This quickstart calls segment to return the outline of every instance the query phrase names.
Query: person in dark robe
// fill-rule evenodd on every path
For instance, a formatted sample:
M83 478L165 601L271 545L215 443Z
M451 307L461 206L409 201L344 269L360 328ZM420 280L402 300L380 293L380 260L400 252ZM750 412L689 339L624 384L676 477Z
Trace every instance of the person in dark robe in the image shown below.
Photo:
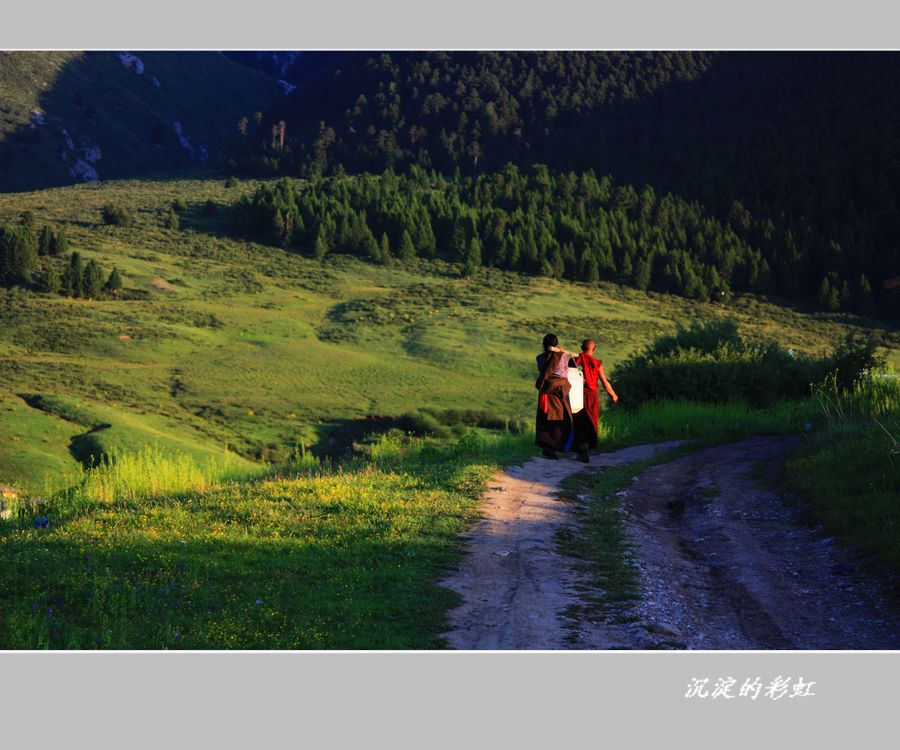
M558 338L553 334L547 334L542 341L544 350L536 359L539 375L534 386L538 391L538 406L536 416L536 445L542 448L542 455L547 458L558 459L557 451L564 451L573 429L573 416L568 399L570 384L567 378L571 355L558 347Z
M600 411L598 385L602 384L614 404L620 400L605 375L602 361L593 357L596 347L595 340L587 339L582 342L582 352L575 360L576 364L581 367L584 375L583 398L583 409L575 415L575 444L581 461L588 462L589 450L596 448L599 432L599 415Z

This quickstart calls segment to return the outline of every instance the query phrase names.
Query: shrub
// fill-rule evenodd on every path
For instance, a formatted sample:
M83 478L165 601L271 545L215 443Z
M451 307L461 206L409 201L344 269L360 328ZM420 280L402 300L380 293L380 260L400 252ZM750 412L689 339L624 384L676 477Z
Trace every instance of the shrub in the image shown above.
M659 338L646 351L633 355L615 369L614 383L624 405L635 408L648 401L666 399L682 399L696 402L719 403L742 401L754 407L763 407L784 399L800 399L809 396L811 384L822 381L829 373L835 373L838 383L845 388L852 386L866 370L876 365L874 342L849 338L830 355L814 358L783 349L776 344L749 344L742 339L732 321L699 323L679 330L675 335Z
M239 186L239 180L234 176L230 176L226 179L225 184L225 188L233 188Z
M180 216L173 208L169 208L163 215L162 223L165 228L176 230L180 228Z
M186 201L183 197L178 197L173 200L171 209L180 215L186 212L188 208L188 205Z
M112 203L107 203L102 207L101 212L104 223L108 225L125 226L129 225L132 220L132 216L130 212L120 205Z
M218 211L218 206L212 199L208 199L205 203L203 209L204 215L209 216L215 215Z

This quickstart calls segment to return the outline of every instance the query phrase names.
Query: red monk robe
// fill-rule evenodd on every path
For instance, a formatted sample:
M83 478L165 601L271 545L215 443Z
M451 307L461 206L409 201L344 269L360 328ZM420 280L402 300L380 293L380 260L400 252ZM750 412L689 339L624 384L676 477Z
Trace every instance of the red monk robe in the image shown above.
M584 374L584 388L583 392L584 410L593 428L593 435L588 437L586 441L588 448L595 448L599 431L599 411L598 380L602 385L614 403L618 402L618 397L605 376L602 361L592 357L593 347L588 351L583 352L576 358L576 363L582 367Z

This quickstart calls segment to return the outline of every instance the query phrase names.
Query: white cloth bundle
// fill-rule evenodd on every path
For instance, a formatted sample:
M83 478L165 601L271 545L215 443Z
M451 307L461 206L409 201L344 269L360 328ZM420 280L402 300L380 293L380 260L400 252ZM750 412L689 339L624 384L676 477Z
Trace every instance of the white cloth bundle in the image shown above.
M567 377L571 387L568 395L570 407L573 414L583 410L583 388L584 378L582 370L576 367L569 367Z

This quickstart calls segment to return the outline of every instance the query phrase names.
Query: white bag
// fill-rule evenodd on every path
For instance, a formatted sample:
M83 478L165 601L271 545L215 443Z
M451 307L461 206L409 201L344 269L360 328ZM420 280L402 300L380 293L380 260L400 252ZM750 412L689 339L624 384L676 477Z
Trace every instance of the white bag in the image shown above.
M568 396L570 407L573 414L583 410L583 388L584 378L582 370L576 367L569 367L567 377L571 387Z

